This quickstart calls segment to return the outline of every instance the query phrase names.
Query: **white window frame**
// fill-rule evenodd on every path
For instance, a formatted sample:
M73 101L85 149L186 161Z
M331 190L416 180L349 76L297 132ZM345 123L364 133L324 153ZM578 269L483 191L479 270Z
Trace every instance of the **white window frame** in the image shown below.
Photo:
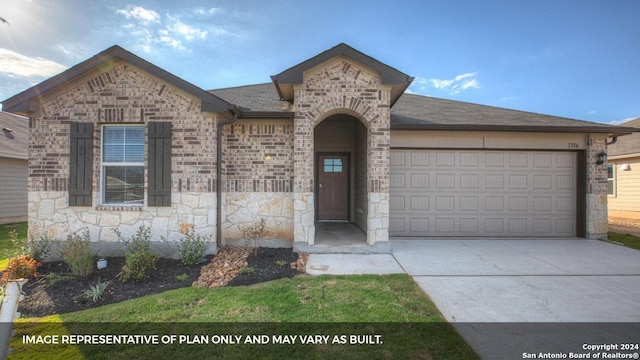
M617 173L616 164L614 163L608 163L607 166L607 174L608 176L609 168L610 167L612 168L611 177L607 176L607 185L611 184L611 186L608 186L608 190L607 195L611 197L615 197L617 196L616 171Z
M142 162L104 162L104 155L105 154L104 147L104 140L105 128L112 127L138 127L143 129L145 133L145 140L146 138L146 130L144 125L132 124L102 124L101 129L100 156L100 172L101 170L100 179L101 204L105 206L131 206L140 207L144 206L145 190L144 175L145 167L144 158ZM143 198L141 203L106 203L106 167L110 166L139 166L143 168ZM146 158L146 146L145 141L143 153Z

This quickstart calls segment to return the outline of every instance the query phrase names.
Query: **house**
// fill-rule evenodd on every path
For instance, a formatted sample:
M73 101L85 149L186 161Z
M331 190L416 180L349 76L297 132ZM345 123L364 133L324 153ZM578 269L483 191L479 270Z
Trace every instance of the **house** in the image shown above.
M28 119L20 116L4 112L0 112L0 128L3 130L0 134L0 224L27 221L27 201L28 155Z
M240 227L266 218L271 245L314 251L317 222L351 222L361 230L367 251L389 251L390 237L607 237L607 166L596 163L607 142L633 129L427 97L404 93L414 78L342 43L271 77L269 83L205 91L119 47L113 47L3 102L4 110L30 117L29 202L29 230L63 240L70 233L87 228L96 244L113 245L116 239L113 228L129 234L143 224L149 225L154 238L178 239L189 226L202 235L211 235L219 246L241 238Z
M626 225L640 227L640 133L636 133L631 135L622 137L608 147L608 210L609 222L613 224ZM625 123L621 126L640 128L640 118Z

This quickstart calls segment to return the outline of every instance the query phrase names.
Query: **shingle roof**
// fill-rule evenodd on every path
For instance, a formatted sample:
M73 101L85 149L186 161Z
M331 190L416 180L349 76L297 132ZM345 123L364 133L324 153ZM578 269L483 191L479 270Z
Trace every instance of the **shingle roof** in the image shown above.
M514 131L598 132L616 134L626 134L631 133L632 129L603 124L508 109L404 93L391 109L391 128L415 130L421 129L432 130L481 130ZM273 83L260 84L213 90L209 92L243 108L243 117L266 117L266 113L272 112L285 117L292 117L294 110L290 102L280 100Z
M528 112L437 98L405 93L392 109L391 120L391 129L427 129L488 130L514 130L518 129L532 131L539 129L539 131L570 131L583 130L599 132L620 131L617 127L605 124L596 123Z
M27 118L4 112L0 112L0 157L4 157L22 159L28 159L28 154L29 120Z
M242 108L244 113L252 113L257 116L260 113L285 113L280 115L287 117L286 113L293 115L293 107L291 103L280 99L276 89L273 83L260 84L221 89L211 90L211 93L225 100Z
M633 134L621 137L617 141L617 142L609 146L607 151L609 156L619 156L635 154L637 155L640 154L640 132L638 132ZM629 121L621 125L625 127L633 127L638 128L638 131L640 131L640 118Z

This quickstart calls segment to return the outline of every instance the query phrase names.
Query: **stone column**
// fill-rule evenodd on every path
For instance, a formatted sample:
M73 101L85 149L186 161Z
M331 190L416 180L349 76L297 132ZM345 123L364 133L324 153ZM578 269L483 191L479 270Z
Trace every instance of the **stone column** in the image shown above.
M298 113L294 120L294 242L303 242L313 246L315 237L315 215L313 185L313 160L314 154L313 131L313 122L306 118L304 114Z
M596 164L598 154L603 151L606 152L606 146L607 134L591 134L588 139L586 155L587 184L586 195L586 235L588 239L596 239L607 240L608 223L607 200L608 189L607 172L607 164Z

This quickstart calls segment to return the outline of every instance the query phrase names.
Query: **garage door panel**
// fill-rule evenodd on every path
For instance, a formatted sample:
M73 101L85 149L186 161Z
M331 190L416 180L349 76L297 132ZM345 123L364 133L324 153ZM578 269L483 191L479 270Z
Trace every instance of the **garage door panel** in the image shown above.
M390 236L529 236L576 236L576 153L559 152L495 151L471 151L392 150L390 204ZM411 165L396 162L411 159ZM411 179L408 183L392 179Z

